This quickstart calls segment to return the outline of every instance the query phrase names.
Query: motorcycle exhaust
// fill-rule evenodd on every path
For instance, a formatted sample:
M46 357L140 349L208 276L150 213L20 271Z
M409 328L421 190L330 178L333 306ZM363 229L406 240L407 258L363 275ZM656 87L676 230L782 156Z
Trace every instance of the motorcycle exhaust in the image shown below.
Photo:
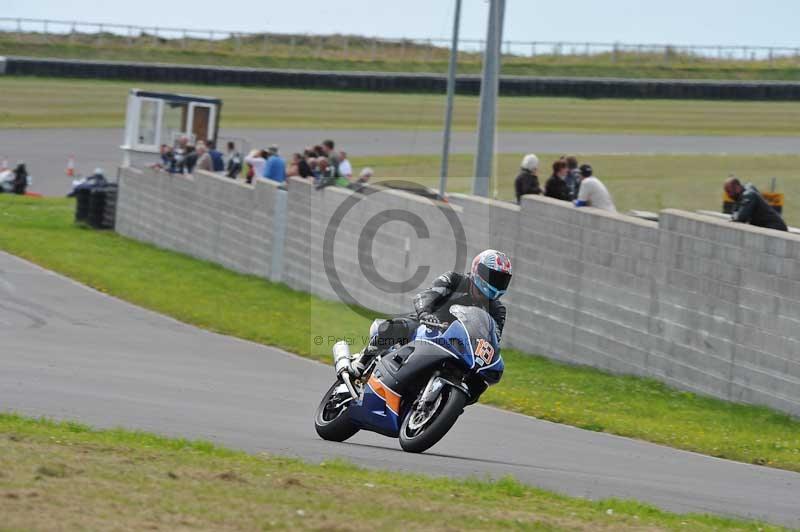
M335 343L332 350L333 352L333 357L335 368L337 375L341 374L341 373L350 369L350 362L351 356L349 346L346 341L340 341Z
M356 400L358 396L351 382L349 372L350 368L351 356L349 346L346 341L340 341L335 343L332 350L335 369L337 375L341 378L352 398Z

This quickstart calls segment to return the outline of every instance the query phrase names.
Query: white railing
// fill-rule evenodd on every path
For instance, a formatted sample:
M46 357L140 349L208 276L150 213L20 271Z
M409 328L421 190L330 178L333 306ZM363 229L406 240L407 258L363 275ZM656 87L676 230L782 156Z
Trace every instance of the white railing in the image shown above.
M245 41L252 46L256 42L265 53L279 44L290 56L303 55L321 56L335 50L340 58L356 57L377 58L385 51L391 49L394 55L411 60L441 60L443 52L449 49L450 38L413 38L393 39L347 35L293 35L274 33L258 33L222 30L130 25L93 22L4 17L0 17L0 33L21 40L27 35L33 34L45 40L50 36L69 36L74 39L81 37L85 45L87 36L91 37L89 43L99 46L107 45L110 37L123 37L131 47L141 37L153 37L152 45L186 46L191 42L206 42L209 52L221 46L239 48ZM724 45L629 44L613 42L569 42L505 40L502 50L505 55L524 57L548 56L553 57L607 55L614 61L626 54L650 55L662 58L667 63L676 56L681 55L730 61L769 61L790 58L800 62L800 47ZM464 52L480 52L485 44L483 39L460 39L459 49Z

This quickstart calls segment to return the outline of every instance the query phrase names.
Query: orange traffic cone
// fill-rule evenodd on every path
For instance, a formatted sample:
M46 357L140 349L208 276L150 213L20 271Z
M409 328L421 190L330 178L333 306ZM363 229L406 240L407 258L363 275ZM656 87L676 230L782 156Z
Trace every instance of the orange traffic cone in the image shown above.
M75 176L75 166L74 155L70 155L68 159L66 169L66 173L67 177L72 178L76 177Z

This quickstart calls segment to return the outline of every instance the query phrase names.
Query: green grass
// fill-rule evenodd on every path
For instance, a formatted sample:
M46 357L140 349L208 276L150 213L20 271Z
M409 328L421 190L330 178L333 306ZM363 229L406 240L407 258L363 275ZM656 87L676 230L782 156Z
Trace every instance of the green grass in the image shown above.
M445 100L441 94L404 94L253 88L181 84L166 84L59 79L0 76L0 128L40 128L123 127L127 93L131 87L215 96L223 98L222 129L239 128L385 129L438 130L442 128ZM744 102L502 97L498 107L498 128L502 131L528 131L686 135L799 135L797 125L800 121L800 104L788 102ZM478 112L478 97L458 96L455 103L454 129L464 131L475 131Z
M777 177L777 191L785 193L786 202L784 214L789 225L800 225L800 178L800 155L641 155L578 154L581 163L589 162L610 191L618 209L623 212L633 209L656 211L666 208L678 208L691 211L700 209L720 211L722 200L722 182L731 174L752 182L762 191L768 191L772 177ZM369 157L355 155L350 158L357 169L368 165L376 170L376 179L397 178L413 180L438 189L440 157L436 156L391 156ZM514 200L513 180L517 176L522 155L498 154L496 160L496 180L492 187L499 199ZM450 158L448 192L471 192L472 178L468 177L473 171L473 157L469 155L455 155ZM552 163L563 154L539 153L541 167L540 180L543 188Z
M448 49L421 45L382 42L376 49L363 38L350 36L345 49L343 36L329 36L323 43L305 36L296 36L294 48L290 44L290 36L270 35L266 47L262 38L244 39L239 43L231 39L215 42L211 47L208 42L194 39L176 40L155 39L151 36L130 41L108 34L102 35L102 43L87 35L43 37L35 34L16 35L0 34L0 55L155 62L272 68L409 72L447 72ZM511 75L648 78L736 79L759 80L763 79L786 80L800 80L800 59L795 57L777 58L773 61L745 61L693 56L675 53L666 55L655 53L607 53L587 56L565 50L563 55L540 54L534 57L504 55L501 73ZM459 73L479 74L481 70L481 55L462 51L459 55Z
M78 423L30 419L11 414L0 414L0 529L138 530L153 529L246 530L312 529L317 530L427 530L452 528L456 515L459 529L494 530L501 528L532 530L781 530L774 526L719 517L668 513L638 502L614 499L597 501L571 498L522 485L510 477L494 481L478 479L456 480L418 475L363 470L341 460L314 464L263 454L255 456L199 441L170 439L146 433L121 430L96 430Z
M329 345L315 346L314 335L364 337L370 320L348 310L344 305L319 299L255 277L237 274L212 264L130 240L116 234L79 228L72 224L73 203L65 199L33 199L0 195L0 248L67 275L97 289L207 329L281 347L304 356L329 362ZM676 390L649 379L616 376L592 369L565 365L508 349L504 351L508 368L501 384L489 390L482 401L499 407L579 427L623 435L734 460L800 471L800 421L766 408L730 403Z

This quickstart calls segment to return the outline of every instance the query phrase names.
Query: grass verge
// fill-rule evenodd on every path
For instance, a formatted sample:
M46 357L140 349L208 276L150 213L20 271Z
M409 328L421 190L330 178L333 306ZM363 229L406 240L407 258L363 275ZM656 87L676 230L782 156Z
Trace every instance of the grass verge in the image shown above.
M496 481L440 479L426 476L363 470L340 460L313 465L298 460L233 451L204 442L162 438L151 434L121 430L94 430L78 423L30 419L11 414L0 414L0 512L3 529L86 529L143 530L147 529L260 530L314 529L318 530L451 529L456 521L458 529L494 530L501 528L560 530L780 530L772 526L718 517L667 513L640 503L621 500L588 501L566 497L522 485L509 477Z
M800 181L796 178L800 160L799 155L715 155L577 154L581 163L588 162L610 190L618 210L625 212L632 209L656 211L666 208L678 208L691 211L701 209L720 211L722 202L722 182L731 174L752 182L762 191L768 191L772 177L777 178L777 191L785 193L786 203L784 217L789 225L800 225L800 210L796 207L800 197ZM351 158L355 167L369 166L375 169L378 178L400 178L414 180L438 189L440 156L391 156L369 157L355 155ZM496 198L514 200L514 179L518 173L522 154L496 154ZM473 170L473 155L451 155L449 169L448 191L471 193L472 181L471 174ZM535 145L530 147L540 158L540 181L543 188L553 162L563 154L537 152Z
M73 203L65 199L32 199L0 195L0 248L74 278L97 289L201 327L283 348L307 357L329 361L328 347L314 345L311 334L330 334L363 337L370 321L347 310L344 305L319 299L255 277L237 274L212 264L130 240L113 233L77 228L72 223ZM589 429L627 436L720 457L800 472L800 421L766 408L735 404L672 389L654 380L610 375L594 369L569 366L508 349L503 351L508 367L502 383L488 391L481 401L532 416Z
M130 87L214 96L223 99L222 124L225 131L234 128L271 128L440 130L443 122L445 99L441 94L406 94L241 87L0 76L0 128L43 128L122 127L128 93ZM797 136L800 119L800 105L793 102L755 102L593 99L541 97L501 97L498 104L498 128L502 131L533 131L583 133L627 133L631 134ZM475 131L479 100L477 96L458 96L455 101L453 127L462 131Z

